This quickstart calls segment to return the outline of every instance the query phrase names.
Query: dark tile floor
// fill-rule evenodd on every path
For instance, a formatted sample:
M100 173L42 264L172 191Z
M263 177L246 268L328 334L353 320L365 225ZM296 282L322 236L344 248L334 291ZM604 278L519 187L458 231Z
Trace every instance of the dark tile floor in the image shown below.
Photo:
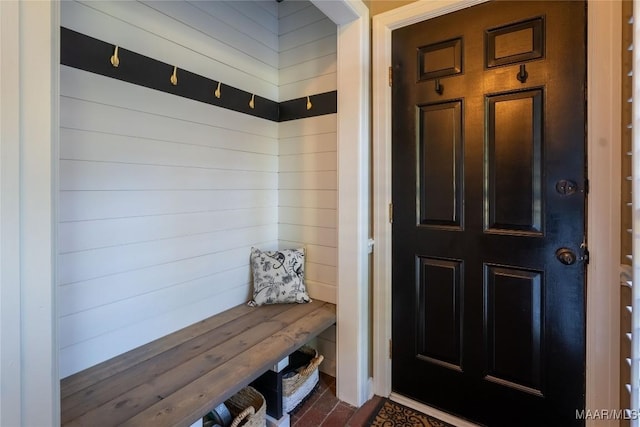
M291 427L360 427L364 426L382 398L378 396L375 396L361 407L356 408L338 400L336 396L336 387L335 378L320 372L319 386L316 390L295 412L291 413L290 423Z

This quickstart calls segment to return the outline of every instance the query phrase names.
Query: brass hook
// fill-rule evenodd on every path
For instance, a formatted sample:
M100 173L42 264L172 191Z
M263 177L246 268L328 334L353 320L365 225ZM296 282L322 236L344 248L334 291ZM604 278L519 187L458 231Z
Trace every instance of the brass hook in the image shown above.
M253 93L252 96L249 102L249 107L252 109L256 108L255 107L255 96Z
M177 86L178 82L177 75L177 66L174 66L173 73L170 78L170 81L172 85Z
M219 99L221 98L221 89L220 91L221 86L221 82L218 82L216 90L214 92L214 96Z
M110 57L110 61L112 65L112 66L117 68L119 66L119 62L118 51L119 49L117 45L116 44L113 55Z
M310 100L310 98L311 97L307 96L307 100L306 107L307 110L311 110L313 105L312 104Z

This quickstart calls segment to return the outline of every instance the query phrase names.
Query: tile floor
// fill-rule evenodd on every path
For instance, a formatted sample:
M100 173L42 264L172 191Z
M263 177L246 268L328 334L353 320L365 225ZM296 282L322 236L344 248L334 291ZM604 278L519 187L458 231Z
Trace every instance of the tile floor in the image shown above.
M336 396L335 378L320 372L319 387L295 412L291 413L290 426L294 427L362 427L376 408L382 398L376 395L359 409L338 400Z

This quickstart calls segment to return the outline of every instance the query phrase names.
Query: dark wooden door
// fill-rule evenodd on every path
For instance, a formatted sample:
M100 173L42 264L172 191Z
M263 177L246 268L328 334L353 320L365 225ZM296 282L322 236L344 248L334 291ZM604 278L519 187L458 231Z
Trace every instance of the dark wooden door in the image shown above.
M586 4L579 1L501 1L482 4L394 31L392 36L393 62L393 271L392 384L394 392L490 426L570 426L583 424L575 415L585 405L585 262L581 246L585 238L585 30Z

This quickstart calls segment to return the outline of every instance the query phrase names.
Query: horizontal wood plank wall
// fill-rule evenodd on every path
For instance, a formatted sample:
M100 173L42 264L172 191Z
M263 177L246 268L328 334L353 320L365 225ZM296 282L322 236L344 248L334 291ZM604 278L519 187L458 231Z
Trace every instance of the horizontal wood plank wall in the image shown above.
M336 304L337 294L337 149L336 125L337 114L321 116L279 123L279 238L281 247L307 247L306 280L311 296ZM314 94L337 90L337 26L308 1L285 1L278 4L279 28L280 63L279 95L281 101ZM334 376L336 363L335 326L316 338L317 350L326 357L320 369Z
M275 248L278 244L278 123L219 108L64 66L61 67L61 95L58 302L61 378L247 300L250 294L248 258L251 245ZM96 38L126 45L129 49L271 99L278 99L279 64L277 6L245 2L65 2L61 4L61 25Z
M333 91L337 89L337 26L313 5L307 1L285 1L278 4L279 18L279 41L280 45L279 64L279 102L315 94Z
M178 2L88 1L84 2L66 1L61 3L61 26L71 29L98 39L108 41L125 47L129 50L188 70L199 75L230 85L269 99L278 100L279 52L265 45L273 37L265 38L263 28L275 35L272 28L277 26L277 18L265 12L260 3L225 1L201 2ZM252 25L234 25L241 15L249 19L247 11L238 9L254 8L261 18Z

